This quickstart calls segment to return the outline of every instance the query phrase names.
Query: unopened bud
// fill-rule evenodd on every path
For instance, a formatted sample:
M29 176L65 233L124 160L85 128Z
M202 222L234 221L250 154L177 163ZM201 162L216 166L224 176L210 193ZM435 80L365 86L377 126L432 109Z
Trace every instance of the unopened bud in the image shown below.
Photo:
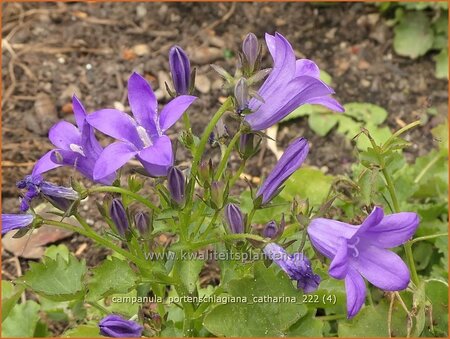
M168 188L172 198L176 203L180 205L184 202L185 198L185 178L181 170L175 167L170 167L167 178L168 182Z
M140 234L144 237L148 236L151 232L151 222L149 214L144 212L138 212L135 216L135 225Z
M222 181L213 181L211 184L211 200L215 206L215 208L219 209L222 208L224 201L224 195L225 187Z
M211 174L212 166L212 164L211 159L209 162L205 161L201 161L198 167L198 174L200 181L201 182L205 184L205 183L209 183Z
M189 59L186 54L180 46L175 46L170 49L169 54L169 59L170 69L172 77L174 88L177 95L184 95L189 94L191 76L190 63Z
M239 153L241 154L242 158L247 159L253 154L255 150L254 143L254 135L253 133L249 133L247 134L243 134L240 136L239 149Z
M226 206L225 211L225 220L229 228L229 231L234 234L239 234L244 232L244 220L243 215L240 209L237 205L231 203Z
M254 69L255 64L258 58L259 50L259 45L258 40L255 34L251 33L249 33L245 38L242 45L242 49L248 65L250 71L253 71Z
M110 214L111 218L115 225L118 233L122 236L126 236L125 235L129 227L128 219L127 216L125 208L123 204L120 200L116 198L112 200L110 210Z
M234 89L234 94L236 101L236 111L240 114L246 109L248 108L249 94L248 86L245 78L240 78L237 82Z
M274 240L280 237L284 231L286 223L285 222L284 215L283 215L279 225L273 220L267 223L264 228L262 233L264 237Z

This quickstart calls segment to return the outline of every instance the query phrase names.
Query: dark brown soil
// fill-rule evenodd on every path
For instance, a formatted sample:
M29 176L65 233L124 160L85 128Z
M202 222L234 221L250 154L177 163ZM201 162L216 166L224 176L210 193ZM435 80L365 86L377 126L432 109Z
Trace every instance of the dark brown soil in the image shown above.
M144 74L160 97L163 92L161 85L168 73L168 49L176 43L188 51L202 81L205 93L198 93L200 98L190 111L194 131L199 134L219 105L218 98L226 95L209 64L216 63L230 70L234 68L234 59L227 56L239 49L243 37L250 31L263 38L264 33L278 31L286 36L300 56L312 59L332 76L337 98L342 102L370 102L386 108L389 113L388 124L393 130L419 118L426 119L426 108L433 106L440 113L410 135L417 147L409 149L412 155L424 153L435 144L429 130L444 120L447 114L447 82L434 78L434 63L430 54L415 60L397 56L392 49L392 30L374 5L359 3L322 4L295 3L20 3L3 4L3 42L2 77L3 82L2 129L3 212L18 212L18 194L15 183L31 171L34 162L52 147L46 137L49 126L59 119L73 120L69 99L75 91L89 111L115 105L127 105L126 81L133 70ZM331 173L345 173L349 169L353 156L353 148L345 139L333 131L325 138L319 137L309 130L306 119L301 119L280 126L278 145L282 148L295 136L306 136L313 146L307 163L321 167L326 166ZM275 163L275 156L267 149L260 160L252 162L246 172L258 177L266 174ZM60 183L68 183L67 176L72 174L71 169L57 169L46 177ZM94 264L106 254L91 246L81 255L90 259L90 264ZM75 236L65 241L74 251L85 239ZM16 274L14 266L8 262L3 267L13 278ZM177 155L178 162L186 165L187 154L180 150ZM177 123L170 136L174 139L182 123ZM8 253L3 253L5 260L12 256ZM166 97L160 99L160 104L168 101ZM270 65L270 58L265 58L265 64Z

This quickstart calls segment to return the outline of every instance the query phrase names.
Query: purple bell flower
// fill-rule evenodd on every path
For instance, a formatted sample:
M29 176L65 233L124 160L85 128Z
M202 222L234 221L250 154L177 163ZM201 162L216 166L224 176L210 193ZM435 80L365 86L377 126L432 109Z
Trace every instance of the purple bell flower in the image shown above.
M326 107L334 111L340 112L344 111L343 107L334 99L329 96L335 91L319 79L320 72L318 66L310 60L306 59L302 59L296 60L294 51L288 41L278 32L273 36L266 33L266 43L274 62L273 68L270 74L258 91L258 97L264 99L263 103L256 97L250 100L249 104L249 108L253 113L246 115L245 120L253 130L263 130L277 123L298 107L305 104L318 104Z
M27 190L22 199L20 206L20 210L24 212L28 210L33 199L34 199L41 195L48 200L53 203L60 209L65 210L69 207L72 202L80 198L79 193L68 187L58 186L43 180L42 176L33 174L27 176L16 184L18 188Z
M230 203L225 208L225 220L228 226L231 233L235 234L239 234L244 232L244 218L242 213L240 209L236 204Z
M143 327L137 323L133 321L125 319L118 315L108 315L101 320L98 325L100 329L100 334L107 337L124 338L138 338L142 336Z
M197 97L182 95L172 100L158 113L157 101L153 91L147 81L137 73L133 73L128 82L128 98L134 118L124 112L114 109L102 109L87 116L87 120L93 127L106 134L117 139L118 141L106 147L101 154L96 162L93 174L95 179L109 175L127 163L131 158L136 157L151 176L166 176L169 169L173 164L173 156L171 140L165 133L181 116Z
M189 94L191 77L190 62L188 57L182 48L178 46L173 46L169 52L169 59L170 69L174 86L175 91L177 95L185 95Z
M295 140L288 146L276 165L257 192L256 197L262 196L262 204L266 204L278 193L281 186L289 177L293 173L302 165L309 151L308 141L304 138L299 138Z
M94 179L93 173L95 164L103 149L96 138L92 127L86 121L86 112L83 106L77 97L73 95L73 109L77 127L65 121L62 121L54 125L49 132L49 139L56 148L50 151L38 160L33 169L32 175L36 176L58 167L63 166L70 166L75 168L86 177L94 181L104 184L111 184L115 177L114 171L107 174L99 176Z
M306 256L301 253L296 253L292 255L288 254L282 247L275 243L269 243L264 247L263 252L269 259L273 261L285 272L286 272L291 279L297 281L297 288L301 289L306 293L314 292L319 286L321 279L319 275L313 273L310 261Z
M185 197L185 178L181 170L175 167L170 167L167 178L168 182L168 188L172 198L176 203L180 205L184 203Z
M110 214L111 218L115 225L118 233L122 236L125 236L126 233L129 228L129 224L127 214L125 208L123 204L119 199L116 198L112 200L110 208Z
M336 279L345 279L347 298L347 310L348 318L354 317L359 311L364 303L366 295L366 288L363 277L378 288L388 291L397 291L406 289L410 280L410 274L406 265L398 255L387 249L398 246L408 241L414 235L419 223L419 219L416 213L407 212L397 213L385 216L382 208L376 207L360 226L356 226L334 220L321 218L313 219L307 229L312 245L321 253L332 260L329 270L329 275Z
M7 233L13 230L20 229L28 226L33 222L34 218L34 216L30 214L2 214L1 217L2 231L2 235Z

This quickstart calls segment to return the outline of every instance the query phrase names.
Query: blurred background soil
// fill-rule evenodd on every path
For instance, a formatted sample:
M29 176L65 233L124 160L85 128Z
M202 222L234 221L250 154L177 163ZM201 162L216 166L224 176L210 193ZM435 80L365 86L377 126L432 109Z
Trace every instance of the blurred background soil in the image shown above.
M286 36L296 50L297 56L311 59L332 76L334 88L341 103L368 102L384 107L389 112L388 125L393 131L415 120L424 118L427 109L433 105L439 113L409 135L415 145L408 150L412 156L425 153L436 145L429 130L447 117L447 81L435 79L433 59L430 54L414 60L397 56L392 49L392 30L375 6L363 3L317 4L296 3L3 3L2 92L2 212L18 212L18 193L15 183L31 172L34 162L52 147L47 138L48 128L61 119L72 121L71 97L75 92L89 112L108 106L128 110L126 83L131 72L137 71L150 81L161 105L170 99L164 88L164 81L169 82L168 49L176 43L188 52L193 66L197 67L197 94L200 98L189 111L195 132L200 133L220 104L218 98L226 96L220 79L208 65L215 63L233 71L236 59L232 56L240 47L243 37L249 32L254 32L262 40L265 32L279 32ZM354 158L352 145L333 131L323 138L311 132L304 118L280 125L277 142L281 150L296 136L306 136L313 146L306 162L334 174L347 172ZM71 235L55 236L46 242L63 241L92 265L101 260L107 253L89 244L84 238ZM19 257L23 251L10 252L3 249L3 271L7 279L17 277L28 263ZM277 160L268 148L245 171L256 177L265 176ZM67 185L72 169L59 169L45 175L48 180ZM86 204L84 212L95 223L95 204ZM177 153L177 164L188 165L187 154L180 149ZM182 125L179 121L169 133L174 141ZM271 61L265 49L264 65L269 66Z

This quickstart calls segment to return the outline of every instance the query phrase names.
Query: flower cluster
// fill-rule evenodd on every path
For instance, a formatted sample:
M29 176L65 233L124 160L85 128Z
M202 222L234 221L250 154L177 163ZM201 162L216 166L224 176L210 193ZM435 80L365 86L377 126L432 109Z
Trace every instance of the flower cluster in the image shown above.
M138 256L155 245L153 223L162 229L161 223L171 220L164 229L178 236L184 247L199 239L198 244L213 243L219 235L243 251L242 241L249 240L246 244L262 253L289 277L303 293L311 293L317 290L323 277L315 273L316 268L303 250L307 234L313 248L331 260L328 273L333 278L346 280L348 317L354 317L365 302L366 289L363 277L376 286L387 291L397 291L407 288L410 280L408 269L400 257L387 249L403 244L414 234L419 222L416 213L398 213L386 216L378 206L359 227L337 221L314 217L307 213L307 222L303 223L303 244L297 253L289 254L286 250L291 243L284 234L289 220L283 215L280 221L268 220L259 235L251 221L256 211L270 206L291 175L300 168L307 158L310 147L307 140L301 136L292 140L270 173L252 195L253 208L248 213L236 198L231 197L230 189L239 177L239 171L234 176L227 167L231 152L236 148L243 163L258 151L259 144L266 136L263 131L279 122L295 109L304 104L318 104L336 112L344 112L343 107L332 97L333 89L321 80L318 66L309 59L296 59L293 48L283 35L276 33L265 37L267 48L273 60L272 69L261 69L261 46L254 34L248 34L244 40L236 73L233 77L221 67L214 67L225 80L230 96L211 119L200 139L194 135L190 127L187 111L197 98L193 93L195 78L188 56L178 45L169 50L169 60L173 87L166 86L173 98L160 109L150 83L140 74L133 72L128 81L128 98L131 114L113 108L104 108L88 114L77 97L73 96L73 109L76 125L63 121L56 124L49 130L49 138L55 148L38 160L31 174L17 184L18 188L24 190L20 205L21 214L2 214L2 233L45 223L34 211L32 202L39 198L46 199L67 216L75 205L93 192L109 192L102 202L96 205L112 230L114 238L129 244L130 253L120 247L121 254L129 255L138 267L143 261ZM118 337L141 337L144 326L113 313L99 322L100 333L105 336ZM54 185L44 180L43 174L61 166L70 166L94 183L113 186L97 186L88 189L74 180L71 188ZM129 191L120 186L121 168L133 159L142 165L136 172L153 179L155 199L148 199L136 193L144 185L130 177L128 181ZM192 168L183 168L176 164L172 141L167 132L183 115L186 129L178 141L192 152ZM208 140L212 146L219 144L222 155L217 166L206 155ZM233 136L222 119L222 115L228 111L240 124ZM116 140L103 148L95 134L96 130ZM142 203L150 210L137 210L130 208L129 198ZM210 233L218 217L222 217L225 227L216 233ZM212 221L207 227L203 225L204 219ZM300 240L301 232L295 232L296 240ZM226 139L232 135L231 141L226 146ZM159 205L154 205L153 200L159 200ZM166 280L171 281L172 277L169 273ZM87 236L95 231L86 231Z

